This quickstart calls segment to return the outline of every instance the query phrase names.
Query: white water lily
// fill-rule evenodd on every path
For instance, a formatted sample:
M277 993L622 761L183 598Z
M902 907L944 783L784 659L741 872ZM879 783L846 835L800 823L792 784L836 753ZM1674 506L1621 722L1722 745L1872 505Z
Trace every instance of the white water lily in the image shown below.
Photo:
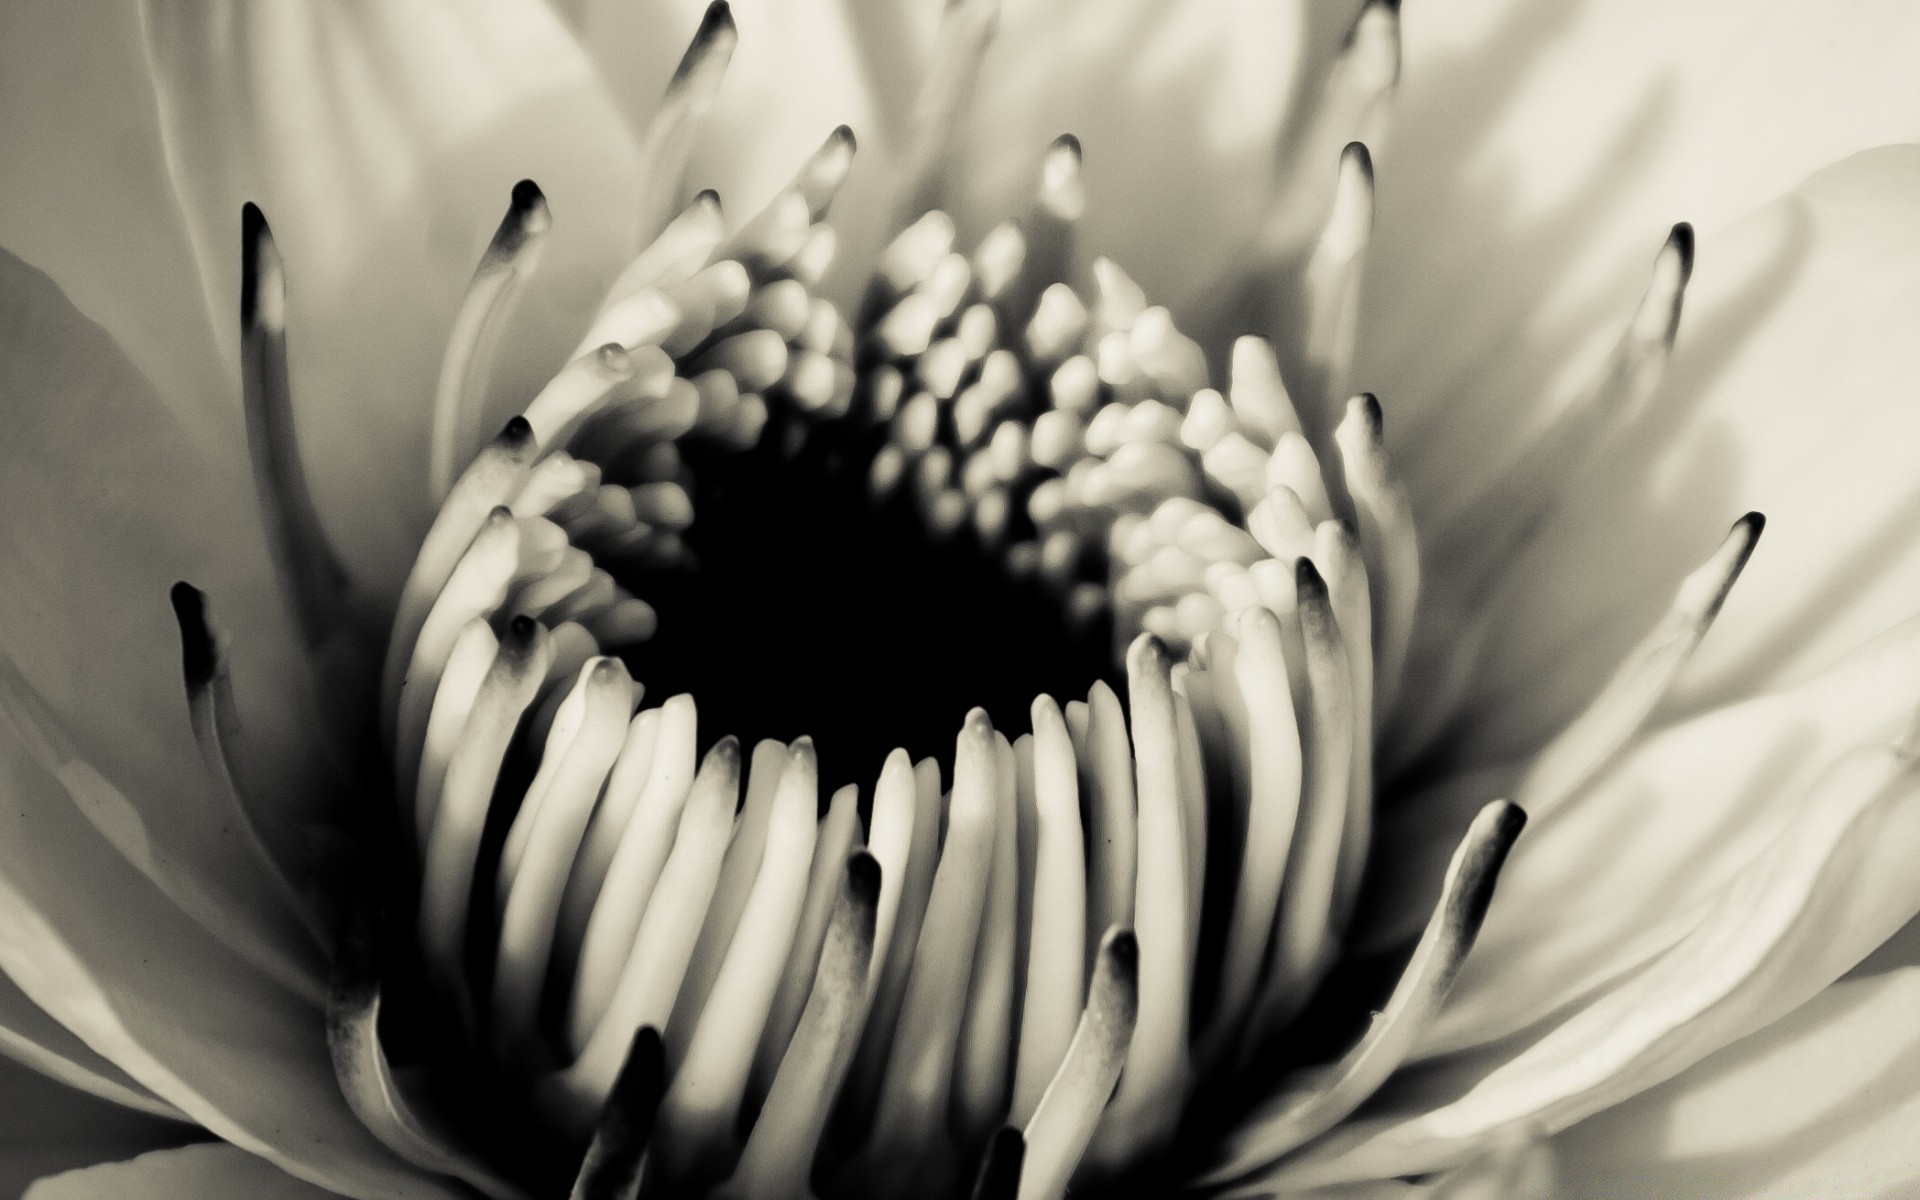
M1884 1195L1914 1181L1915 846L1916 544L1903 406L1911 401L1920 153L1920 102L1903 63L1920 21L1896 5L1747 17L1718 6L1348 6L738 5L735 15L629 4L212 7L158 2L95 24L49 4L5 16L0 376L5 379L5 834L0 839L0 1017L3 1166L37 1195L623 1195L644 1160L650 1188L758 1195L1177 1190L1254 1195Z

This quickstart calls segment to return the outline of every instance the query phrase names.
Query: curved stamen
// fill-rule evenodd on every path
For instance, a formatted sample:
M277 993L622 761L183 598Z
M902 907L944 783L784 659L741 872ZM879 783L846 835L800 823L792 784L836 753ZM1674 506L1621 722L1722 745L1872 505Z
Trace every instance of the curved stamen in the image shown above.
M637 215L643 236L652 237L667 221L681 187L700 126L715 97L739 38L727 0L717 0L709 5L668 86L665 95L648 128L640 152L642 191Z
M514 185L510 205L472 277L445 348L434 401L429 454L429 486L436 503L448 494L457 472L473 451L494 355L520 285L535 268L551 221L542 191L529 179Z
M284 267L262 210L249 201L242 211L242 282L240 302L242 395L254 478L267 527L269 548L309 648L319 648L345 626L350 581L319 520L300 455L288 370L286 335L287 307Z
M1095 954L1088 999L1066 1055L1024 1130L1026 1149L1018 1194L1021 1200L1055 1200L1064 1195L1119 1078L1134 1031L1138 1008L1139 948L1130 930L1112 929L1104 935Z
M174 584L170 596L181 638L183 671L191 727L203 761L249 843L281 892L284 903L301 918L318 948L324 944L323 918L314 898L295 883L294 864L273 847L289 845L285 818L250 789L240 786L234 759L236 705L224 645L210 618L205 594L185 581ZM270 842L263 826L275 820L278 837Z
M1481 809L1452 857L1442 891L1430 920L1393 993L1352 1049L1329 1069L1304 1075L1279 1093L1239 1127L1246 1132L1229 1140L1222 1162L1195 1182L1216 1185L1245 1177L1337 1124L1377 1089L1410 1052L1448 994L1486 914L1501 867L1527 820L1525 811L1506 801L1494 801Z
M570 1200L630 1200L639 1190L666 1077L663 1046L657 1028L643 1027L634 1034L599 1119L570 1196Z
M811 980L811 992L740 1159L723 1195L803 1198L811 1194L809 1182L815 1150L826 1127L832 1099L851 1063L866 1002L875 942L875 909L885 881L879 863L864 851L847 858L842 883Z
M1598 695L1539 753L1516 791L1516 799L1541 815L1551 814L1598 774L1650 715L1700 643L1748 561L1766 524L1763 516L1755 511L1738 520L1712 556L1683 580L1669 610L1632 651Z
M730 1162L737 1123L756 1049L755 1041L741 1032L764 1027L802 914L816 837L817 768L811 743L802 738L787 756L772 799L758 875L755 880L710 993L682 993L675 1006L678 1025L680 1005L698 1016L693 1032L664 1103L662 1122L662 1164L669 1178L705 1183L723 1175Z

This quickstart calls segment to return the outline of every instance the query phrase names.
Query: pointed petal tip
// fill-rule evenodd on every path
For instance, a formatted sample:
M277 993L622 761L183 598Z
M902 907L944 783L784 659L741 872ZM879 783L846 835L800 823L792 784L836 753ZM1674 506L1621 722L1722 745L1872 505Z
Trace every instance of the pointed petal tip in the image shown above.
M507 421L497 439L505 450L516 451L531 445L534 440L534 431L529 421L522 415L517 414Z
M1681 273L1681 280L1683 284L1689 280L1695 257L1695 235L1692 225L1688 222L1682 221L1672 227L1666 246L1679 256Z
M1350 410L1359 414L1365 423L1371 439L1377 443L1384 437L1384 411L1376 395L1370 392L1360 392L1349 400Z
M709 765L716 769L730 771L737 774L740 767L741 758L740 741L737 735L729 734L719 739L708 752L703 761L702 770L706 769Z
M242 206L242 261L240 315L243 329L252 328L261 323L278 324L282 319L282 307L276 294L281 286L277 279L278 257L271 229L260 206L248 200Z
M524 178L515 183L511 191L511 209L517 214L529 213L539 207L544 207L546 201L544 192L532 178Z
M1075 160L1083 160L1083 149L1080 139L1073 133L1061 133L1049 144L1049 154L1060 152L1070 153Z
M207 686L218 672L220 657L217 640L208 618L205 593L185 581L178 581L170 588L170 599L181 637L183 673L189 692L196 692Z
M1019 1129L1010 1125L1001 1127L990 1139L972 1195L974 1200L1011 1200L1018 1195L1021 1172L1026 1149L1025 1138Z
M695 36L694 45L702 45L722 33L737 33L737 26L728 0L713 0L704 13L701 24Z
M1311 558L1304 555L1296 560L1295 573L1296 586L1303 607L1310 603L1317 605L1328 602L1328 589L1323 577Z
M502 640L502 651L506 650L510 647L519 648L522 652L536 640L540 629L539 622L531 616L522 614L514 617L509 623L507 637Z
M856 903L866 906L876 902L883 882L883 869L876 857L866 849L859 849L849 856L847 863L847 874L850 894Z

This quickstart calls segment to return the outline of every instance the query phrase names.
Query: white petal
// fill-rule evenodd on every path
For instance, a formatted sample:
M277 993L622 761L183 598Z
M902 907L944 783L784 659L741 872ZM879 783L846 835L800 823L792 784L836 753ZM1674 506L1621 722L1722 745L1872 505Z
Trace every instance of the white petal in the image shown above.
M101 1057L38 1006L6 976L0 972L0 1054L43 1075L48 1083L155 1117L184 1121L177 1109L157 1097L108 1060ZM6 1111L25 1111L17 1106Z
M733 225L752 215L792 181L795 172L839 124L851 126L860 144L852 176L834 203L832 219L840 240L828 293L839 302L850 303L892 230L887 228L900 147L885 136L881 104L868 85L862 49L855 39L856 6L827 0L741 0L732 6L740 40L692 161L689 185L718 189ZM677 55L697 19L697 7L673 43ZM913 101L908 95L896 101L903 109Z
M452 1195L433 1180L420 1176L380 1146L349 1110L332 1071L322 1012L272 983L206 934L120 859L59 795L60 787L9 740L4 746L6 808L0 835L0 966L29 998L139 1083L221 1137L342 1194L361 1197Z
M114 3L77 22L58 5L8 5L0 15L0 109L9 115L0 131L0 156L8 184L0 194L0 246L51 275L88 317L105 325L179 413L199 415L195 433L210 433L216 412L207 400L225 395L226 383L200 294L187 228L174 196L160 140L159 114L149 85L138 9Z
M444 340L468 279L519 178L534 178L547 196L555 221L541 269L523 293L501 354L495 395L528 394L572 344L632 247L633 152L630 140L577 45L543 4L414 1L353 7L307 3L269 7L148 0L145 25L170 170L185 209L215 334L228 357L236 347L240 208L249 199L264 209L286 261L294 400L317 500L350 564L376 592L397 582L414 550L428 503L422 472L432 391Z
M1453 749L1467 763L1512 758L1553 731L1590 696L1664 603L1666 593L1736 513L1755 509L1769 516L1768 533L1666 711L1743 695L1832 657L1908 614L1920 582L1920 542L1909 536L1917 504L1912 475L1913 389L1920 380L1920 282L1906 266L1920 240L1920 149L1888 146L1836 164L1724 234L1702 233L1688 305L1665 385L1641 422L1570 481L1557 510L1526 551L1504 564L1505 585L1452 577L1436 563L1435 613L1463 595L1497 629L1465 695ZM1423 444L1424 471L1459 454L1431 440Z
M247 1197L251 1200L327 1200L333 1194L294 1178L265 1161L227 1144L213 1143L156 1151L122 1162L114 1162L72 1171L40 1181L25 1193L32 1200L197 1200L204 1197Z
M964 177L971 181L960 216L976 234L1005 215L1025 211L1047 146L1062 132L1081 138L1089 203L1080 227L1081 256L1114 255L1151 295L1171 300L1189 295L1227 251L1250 240L1269 204L1283 121L1300 88L1350 18L1352 5L1211 0L1173 6L1130 0L1125 3L1007 3L985 65Z
M1777 1024L1721 1051L1677 1078L1555 1138L1563 1166L1562 1195L1616 1198L1686 1196L1707 1200L1906 1194L1920 1181L1920 1144L1913 1136L1920 1114L1920 969L1906 968L1885 975L1841 981Z
M1920 620L1918 616L1801 687L1756 698L1680 724L1652 738L1589 792L1530 826L1501 882L1501 891L1449 1004L1421 1049L1422 1056L1494 1041L1527 1026L1598 986L1624 975L1685 935L1706 903L1794 818L1807 786L1850 749L1896 738L1920 703ZM1405 868L1385 872L1405 880Z
M1676 220L1717 228L1795 185L1807 174L1864 148L1920 139L1920 93L1908 53L1920 31L1920 11L1898 0L1863 0L1821 5L1668 4L1655 0L1547 7L1511 0L1470 0L1441 8L1410 5L1404 15L1404 64L1391 147L1380 155L1382 185L1362 348L1361 386L1380 393L1399 420L1394 444L1428 450L1416 491L1432 496L1470 447L1501 426L1565 399L1567 379L1555 377L1592 328L1629 308L1643 280L1632 277Z
M1501 1135L1554 1133L1680 1073L1722 1047L1784 1016L1832 983L1920 911L1920 885L1909 865L1920 850L1920 788L1913 761L1903 750L1876 748L1851 754L1814 787L1792 820L1763 852L1719 890L1686 937L1632 978L1581 1008L1517 1052L1512 1047L1459 1060L1442 1073L1414 1113L1371 1117L1332 1134L1280 1173L1288 1183L1324 1183L1407 1174L1458 1163Z
M0 1112L7 1116L0 1128L0 1194L14 1196L41 1175L128 1156L205 1135L189 1125L136 1112L94 1098L0 1057Z
M105 333L80 316L45 276L0 251L0 389L7 397L10 429L0 444L0 559L20 566L19 578L0 591L0 654L55 715L71 750L134 802L117 844L153 862L170 861L219 896L261 878L260 862L204 771L188 725L178 631L167 600L173 582L186 578L208 591L221 625L231 634L236 693L244 701L246 743L276 767L277 800L292 819L313 809L314 734L302 697L304 667L272 587L239 432L198 438L185 431Z

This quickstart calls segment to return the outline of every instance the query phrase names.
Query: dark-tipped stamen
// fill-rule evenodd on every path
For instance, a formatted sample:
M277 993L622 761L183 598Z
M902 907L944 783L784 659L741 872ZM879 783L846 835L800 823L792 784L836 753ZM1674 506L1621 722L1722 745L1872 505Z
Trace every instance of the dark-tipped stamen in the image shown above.
M327 1002L327 1041L335 1075L349 1107L375 1137L402 1159L429 1172L461 1180L492 1200L528 1200L522 1190L487 1169L477 1156L431 1122L406 1095L388 1057L380 1032L382 996L370 913L363 910L337 948L332 987Z
M1561 498L1573 493L1567 476L1598 460L1644 410L1659 388L1677 333L1691 271L1693 239L1690 225L1676 225L1655 259L1647 288L1595 384L1560 411L1505 470L1489 474L1493 484L1450 525L1438 552L1466 577L1490 577L1498 564L1515 560L1555 513Z
M667 1079L663 1044L658 1030L650 1026L636 1030L596 1123L592 1139L571 1192L569 1200L635 1200L640 1191L656 1117Z
M286 334L287 300L283 265L265 218L258 207L248 202L242 212L241 365L243 401L254 479L267 526L267 541L308 647L318 649L345 629L349 614L349 579L319 520L301 458L289 377Z
M682 194L683 182L702 122L711 106L739 38L727 0L715 0L706 11L645 133L640 154L642 189L638 207L638 226L644 239L650 239L666 225Z
M942 207L952 182L947 178L972 100L982 59L992 39L999 19L999 0L948 0L937 35L938 45L928 77L922 81L912 113L903 163L899 171L899 216L904 219Z
M1024 1138L1019 1129L1009 1126L997 1131L990 1140L973 1188L972 1200L1017 1200L1026 1146Z
M1515 793L1515 799L1541 818L1551 814L1576 794L1604 768L1645 722L1701 642L1749 559L1765 524L1764 516L1756 512L1740 517L1711 557L1683 579L1670 608L1627 657L1594 699L1538 754Z
M1395 699L1406 660L1421 584L1420 550L1409 499L1386 458L1384 442L1384 416L1376 396L1363 392L1349 400L1347 414L1335 432L1346 488L1355 508L1371 598L1374 653L1375 725L1383 721Z
M510 205L474 272L446 345L435 395L429 452L429 486L436 503L446 496L459 472L476 449L478 423L484 410L493 360L519 288L536 267L551 220L542 191L530 180L522 180L513 188Z
M729 1195L803 1198L809 1195L814 1156L825 1130L834 1097L851 1064L868 1002L868 981L875 949L875 912L884 882L881 867L870 854L860 850L848 857L811 983L810 995L787 1047L734 1173L721 1194Z
M1088 999L1066 1055L1024 1131L1026 1147L1018 1193L1019 1200L1058 1200L1063 1197L1120 1077L1138 1014L1139 948L1130 930L1112 929L1104 935L1096 952Z
M280 817L249 788L242 788L235 758L238 711L222 638L211 621L205 594L185 581L175 583L169 594L181 638L183 673L191 727L203 761L239 826L260 860L284 894L282 898L316 937L313 950L322 946L323 918L314 899L297 885L285 855L274 847L290 845L291 834ZM264 828L270 821L278 837L270 841Z
M1194 1183L1210 1186L1245 1179L1341 1121L1369 1097L1406 1058L1446 998L1483 921L1502 866L1528 815L1512 803L1496 800L1481 809L1454 854L1435 910L1395 990L1357 1043L1333 1067L1303 1075L1237 1125L1240 1132L1227 1140L1219 1163Z

